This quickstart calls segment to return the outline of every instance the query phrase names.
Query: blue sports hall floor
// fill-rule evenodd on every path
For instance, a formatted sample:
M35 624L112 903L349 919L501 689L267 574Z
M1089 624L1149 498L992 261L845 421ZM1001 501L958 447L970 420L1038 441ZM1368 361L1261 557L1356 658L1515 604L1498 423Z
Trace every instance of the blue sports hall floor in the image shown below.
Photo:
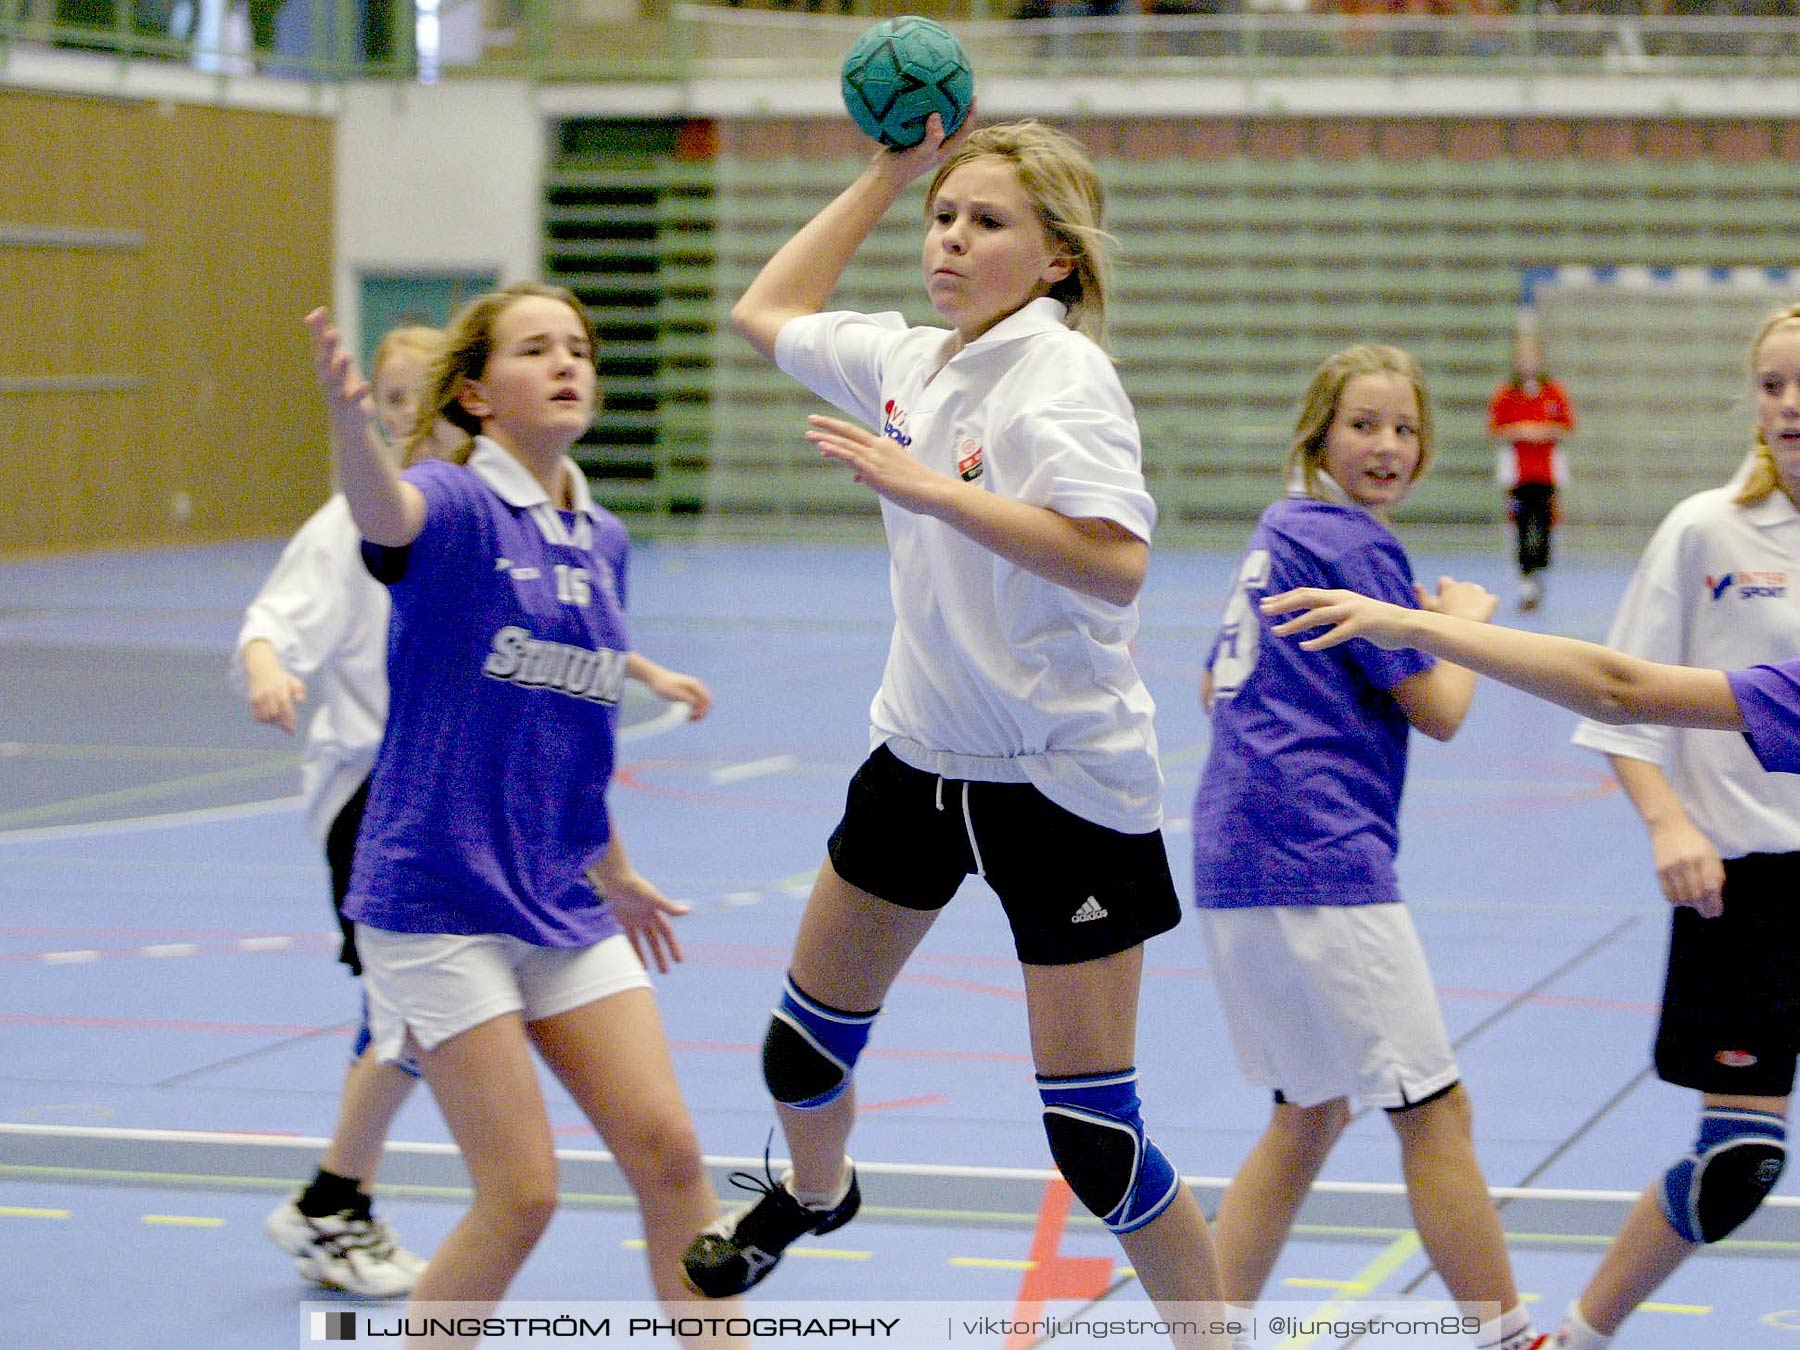
M296 743L252 722L226 677L239 615L279 550L273 542L0 564L0 1341L15 1347L247 1347L307 1343L305 1308L320 1306L261 1232L263 1213L311 1169L331 1121L357 1007L355 986L334 962L324 869L296 809ZM1695 1101L1648 1071L1666 923L1641 829L1598 758L1568 745L1572 717L1490 684L1453 744L1415 744L1401 869L1476 1107L1479 1151L1509 1233L1521 1287L1549 1326L1598 1258L1632 1194L1692 1141ZM714 715L685 727L632 703L613 803L638 866L694 909L681 925L687 963L656 983L685 1092L719 1176L761 1154L771 1123L756 1052L802 902L864 739L889 627L885 555L879 546L657 544L637 548L631 582L637 647L712 684ZM1059 1217L1028 1059L1020 979L997 902L970 882L900 981L859 1073L866 1211L852 1227L799 1248L753 1299L793 1307L948 1300L1004 1313L1044 1305L1071 1312L1102 1290L1133 1291L1113 1241L1086 1216ZM1237 1076L1196 931L1187 923L1149 948L1140 1063L1151 1128L1209 1205L1262 1127L1268 1101ZM1268 1297L1326 1313L1372 1299L1439 1295L1398 1198L1397 1148L1380 1114L1359 1117L1333 1155ZM1628 1326L1620 1350L1800 1350L1800 1186L1791 1170L1776 1199L1734 1239L1697 1255ZM1194 689L1233 566L1228 551L1156 553L1137 651L1159 708L1175 875L1187 872L1186 818L1208 739ZM552 1086L567 1202L513 1291L519 1300L622 1306L648 1297L633 1212L589 1127ZM427 1254L461 1213L464 1178L429 1095L419 1092L398 1120L380 1202L409 1245ZM1630 560L1562 560L1537 625L1590 638L1603 635ZM1415 550L1421 577L1448 572L1511 590L1498 538L1469 551ZM1413 1344L1311 1331L1267 1345Z

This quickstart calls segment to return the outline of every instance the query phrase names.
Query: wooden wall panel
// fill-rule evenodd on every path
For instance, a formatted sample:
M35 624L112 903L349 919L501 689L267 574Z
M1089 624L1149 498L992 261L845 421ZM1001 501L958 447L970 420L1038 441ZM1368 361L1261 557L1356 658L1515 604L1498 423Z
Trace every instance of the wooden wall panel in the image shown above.
M131 103L0 90L0 324L0 474L9 485L0 506L0 553L258 536L290 531L328 495L329 477L321 407L312 387L301 315L329 295L332 261L332 134L328 118L165 103ZM63 231L64 247L34 245L17 226ZM85 389L22 390L20 386L86 378Z

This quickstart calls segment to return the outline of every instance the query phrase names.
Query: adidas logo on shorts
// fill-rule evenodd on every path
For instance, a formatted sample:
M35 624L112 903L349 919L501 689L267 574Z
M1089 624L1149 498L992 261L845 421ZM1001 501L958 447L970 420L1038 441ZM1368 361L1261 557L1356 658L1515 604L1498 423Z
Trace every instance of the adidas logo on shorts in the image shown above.
M1071 923L1079 923L1097 920L1108 917L1109 911L1100 904L1095 897L1090 895L1072 916Z

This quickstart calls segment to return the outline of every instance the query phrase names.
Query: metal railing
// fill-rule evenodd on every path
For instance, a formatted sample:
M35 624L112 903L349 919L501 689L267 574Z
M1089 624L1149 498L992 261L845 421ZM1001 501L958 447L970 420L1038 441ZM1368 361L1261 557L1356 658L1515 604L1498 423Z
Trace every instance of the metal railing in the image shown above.
M470 73L549 81L693 80L703 78L802 78L834 75L838 56L871 17L871 0L855 0L841 13L782 8L673 4L663 0L275 0L8 0L0 0L0 70L22 50L86 52L185 64L226 75L255 73L322 82L367 78L432 79ZM942 0L920 7L952 24L972 53L979 77L1199 75L1247 79L1292 76L1420 76L1793 78L1800 65L1800 16L1514 13L1419 15L1273 12L1238 8L1228 0L1148 0L1149 11L1093 17L1077 0ZM1042 17L1009 17L1025 3Z

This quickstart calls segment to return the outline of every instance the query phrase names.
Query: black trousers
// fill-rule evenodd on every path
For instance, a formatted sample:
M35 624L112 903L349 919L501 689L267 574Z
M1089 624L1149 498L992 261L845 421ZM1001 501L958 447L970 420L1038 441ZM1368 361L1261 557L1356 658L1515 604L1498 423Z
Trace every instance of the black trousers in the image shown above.
M1512 489L1514 523L1517 535L1517 560L1519 571L1527 575L1546 569L1551 561L1551 536L1557 488L1548 484L1522 484Z

